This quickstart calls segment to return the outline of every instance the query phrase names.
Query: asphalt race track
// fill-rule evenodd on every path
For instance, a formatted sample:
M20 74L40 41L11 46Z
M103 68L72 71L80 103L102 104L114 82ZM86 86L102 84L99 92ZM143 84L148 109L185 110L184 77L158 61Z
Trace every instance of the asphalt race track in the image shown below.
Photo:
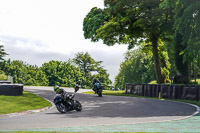
M11 117L0 117L0 130L17 130L28 129L51 128L69 127L82 126L110 125L123 124L133 124L140 123L157 122L174 120L181 119L188 117L195 113L197 110L197 108L188 104L182 103L159 100L152 99L138 98L131 97L113 96L107 96L99 97L96 95L77 93L75 99L80 101L84 109L80 112L74 111L68 112L65 114L60 114L54 106L46 111L41 112L32 114L28 114ZM25 87L25 90L32 92L45 98L51 101L53 100L55 94L52 87ZM70 91L71 93L72 89L65 89Z

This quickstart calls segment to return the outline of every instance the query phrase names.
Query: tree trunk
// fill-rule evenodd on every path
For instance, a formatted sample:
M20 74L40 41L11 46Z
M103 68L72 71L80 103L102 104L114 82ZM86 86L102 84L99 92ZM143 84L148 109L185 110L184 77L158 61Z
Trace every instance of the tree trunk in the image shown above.
M183 44L183 37L179 32L178 30L176 33L176 36L175 40L176 38L175 42L176 40L175 47L175 52L176 66L178 71L179 79L178 78L177 83L181 83L188 84L190 80L189 78L190 76L189 66L189 62L188 58L185 62L183 60L184 54L179 55L181 54L179 53L181 52L188 46L185 44Z
M159 84L164 83L164 80L161 73L161 68L159 56L158 51L158 37L160 36L156 35L152 35L152 39L151 37L152 41L152 49L154 61L154 65L155 71L157 82Z

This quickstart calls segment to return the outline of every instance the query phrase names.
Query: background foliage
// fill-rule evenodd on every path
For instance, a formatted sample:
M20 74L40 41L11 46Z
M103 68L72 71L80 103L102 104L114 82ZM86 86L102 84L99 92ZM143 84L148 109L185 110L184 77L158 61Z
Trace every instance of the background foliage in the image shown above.
M145 63L143 56L147 56L151 52L153 62L148 62L147 65L153 65L153 70L151 67L151 74L156 76L157 83L168 83L175 75L179 75L176 83L182 83L186 84L191 83L192 78L197 78L199 72L200 62L200 49L199 51L200 33L200 0L152 0L154 1L146 0L104 0L104 8L100 9L94 6L86 16L83 22L84 37L94 42L97 41L102 40L104 44L111 46L117 44L128 44L128 48L133 50L126 53L125 56L125 60L120 66L120 72L116 77L115 86L123 88L125 83L129 82L136 83L145 83L146 81L143 77L147 76L149 71L145 71L139 72L144 69ZM149 44L141 51L135 50L139 45L143 45L143 43Z
M83 72L81 66L77 65L75 65L71 59L66 62L59 61L55 61L53 60L45 63L40 67L39 67L35 65L30 65L22 61L16 60L13 61L9 60L5 60L0 64L1 68L0 70L2 74L2 77L6 75L14 76L13 77L13 82L16 83L21 83L25 85L40 86L52 86L57 85L65 87L74 87L74 86L78 80L81 80L83 89L84 88L91 88L92 86L92 81L94 77L95 77L101 81L104 86L108 86L103 88L105 89L109 89L108 87L110 86L112 82L109 78L109 75L105 69L101 66L100 67L101 60L100 62L95 61L88 53L86 53L87 57L91 59L94 63L95 64L93 69L87 69L87 73L88 71L87 77L84 70ZM86 64L90 64L90 60L85 60ZM81 59L79 56L72 60L80 59ZM97 71L96 72L95 74L90 73L93 71ZM83 53L77 53L80 54L85 54Z
M94 42L102 40L104 44L111 46L118 44L127 44L129 49L125 54L124 60L120 66L119 72L115 79L115 87L120 88L124 88L125 83L147 83L152 80L156 80L157 83L168 83L172 80L174 76L179 76L177 83L186 84L197 81L198 76L200 76L200 16L200 1L198 0L145 0L104 0L104 9L93 7L83 20L83 29L85 39L89 39ZM14 77L14 83L22 83L26 85L49 85L51 86L56 84L63 86L73 87L76 81L80 79L84 88L91 88L91 84L94 77L96 77L107 87L111 85L109 75L102 65L102 61L96 61L86 52L77 53L75 58L66 62L56 61L51 61L43 64L41 67L30 65L22 61L2 60L6 55L2 45L0 45L0 63L1 67L0 72L2 78L8 74Z

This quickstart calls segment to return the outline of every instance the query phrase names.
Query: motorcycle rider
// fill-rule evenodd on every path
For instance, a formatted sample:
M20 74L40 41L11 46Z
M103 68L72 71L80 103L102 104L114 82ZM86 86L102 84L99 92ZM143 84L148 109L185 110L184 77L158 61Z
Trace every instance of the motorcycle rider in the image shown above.
M54 102L58 111L61 113L67 113L65 112L73 110L80 111L82 110L82 106L80 102L76 100L73 99L74 95L75 94L70 94L65 91L64 89L59 87L60 86L55 85L54 88L54 92L55 90L56 94L60 94L54 97Z
M54 86L54 92L55 90L56 94L60 94L64 100L67 99L68 95L69 96L67 92L62 88L61 88L57 85Z
M76 84L81 85L81 81L79 79Z
M96 94L95 85L95 83L99 83L100 87L101 85L101 84L99 80L98 81L96 77L95 77L92 84L93 88L93 92L94 90Z
M75 88L75 93L78 91L81 86L81 81L79 79L76 83Z

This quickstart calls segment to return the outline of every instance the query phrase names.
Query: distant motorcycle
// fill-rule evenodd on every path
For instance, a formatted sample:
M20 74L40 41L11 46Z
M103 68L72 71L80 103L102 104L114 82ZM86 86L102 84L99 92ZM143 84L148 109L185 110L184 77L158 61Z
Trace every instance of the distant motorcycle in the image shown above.
M56 96L54 98L54 103L56 106L57 110L61 113L65 113L72 110L80 111L82 110L82 106L80 102L76 100L74 100L74 98L75 94L67 94L67 96L63 96L60 94L56 94Z
M94 89L95 93L99 94L97 95L101 97L102 97L102 91L101 87L99 83L95 83L94 85Z
M80 84L76 84L74 88L75 90L75 94L81 87L81 85Z

